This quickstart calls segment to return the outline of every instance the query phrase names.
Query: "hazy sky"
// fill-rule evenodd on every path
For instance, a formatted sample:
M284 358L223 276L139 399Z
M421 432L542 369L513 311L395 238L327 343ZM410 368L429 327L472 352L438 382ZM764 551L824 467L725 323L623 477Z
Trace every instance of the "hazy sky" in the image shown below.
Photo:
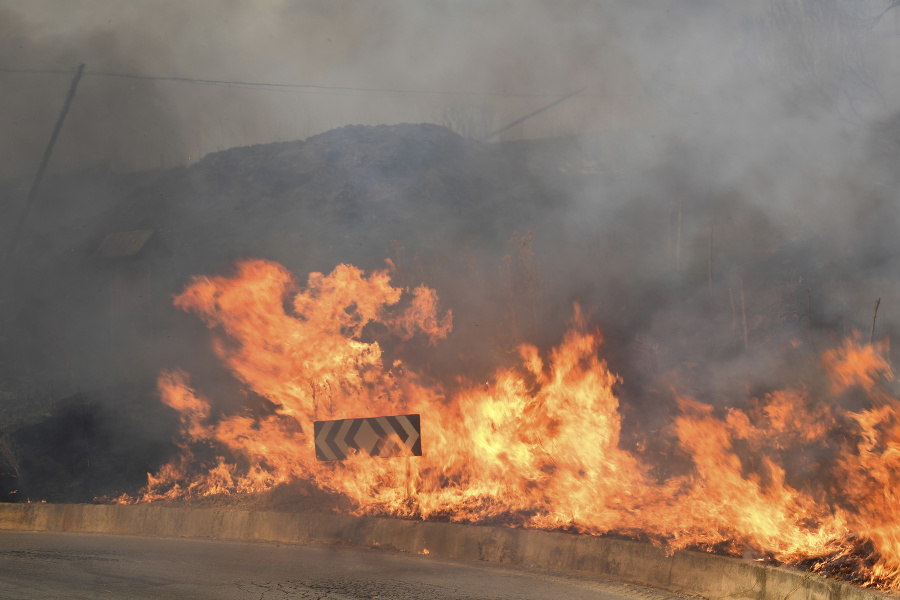
M88 70L68 125L74 130L60 141L65 153L74 151L74 137L79 137L83 156L113 158L127 166L160 161L158 154L170 154L173 163L220 147L302 137L348 123L441 121L449 111L461 118L490 111L499 125L576 89L587 88L574 113L555 113L556 120L572 131L571 120L593 121L598 107L614 108L612 118L629 116L640 101L642 83L633 59L622 47L614 16L595 3L469 2L227 2L196 0L180 3L164 1L40 0L29 3L0 1L0 66L11 69L72 69L83 60ZM25 169L42 146L60 105L70 78L61 75L3 74L4 158L6 172ZM411 91L407 93L322 89L280 90L111 79L89 74L93 71L238 81L289 83Z
M822 108L834 122L868 120L893 110L897 73L896 15L889 15L872 30L858 26L888 4L881 0L760 0L737 3L653 1L636 4L604 0L382 1L314 0L310 1L138 0L0 0L0 69L74 69L80 61L88 65L54 159L54 168L106 162L119 169L174 166L226 147L305 137L340 125L431 121L473 130L497 127L581 87L585 92L509 133L509 137L567 135L578 132L640 129L717 136L757 135L761 125L792 126L798 104L810 109L809 116ZM0 77L0 179L34 171L70 81L69 75L1 72ZM99 77L100 72L247 82L292 83L367 89L277 89ZM841 73L864 74L862 83Z

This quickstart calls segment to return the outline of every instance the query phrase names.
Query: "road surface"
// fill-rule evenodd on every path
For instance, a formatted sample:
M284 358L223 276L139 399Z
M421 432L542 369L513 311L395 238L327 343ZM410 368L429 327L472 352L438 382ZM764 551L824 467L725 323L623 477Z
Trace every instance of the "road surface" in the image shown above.
M20 600L57 598L76 599L251 599L255 600L300 599L347 600L352 599L449 599L684 600L682 596L638 586L570 575L557 575L476 563L464 563L394 551L329 545L279 544L200 539L177 539L40 532L0 531L0 598Z

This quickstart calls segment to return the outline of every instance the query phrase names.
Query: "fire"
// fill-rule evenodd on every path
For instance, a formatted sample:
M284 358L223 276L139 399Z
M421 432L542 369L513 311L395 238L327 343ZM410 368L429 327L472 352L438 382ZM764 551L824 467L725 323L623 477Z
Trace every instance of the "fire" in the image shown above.
M873 344L864 345L859 342L859 332L845 340L842 346L825 352L823 358L825 368L829 375L833 392L840 393L854 386L860 386L870 393L876 392L876 383L882 378L893 379L893 372L886 357L889 349L887 341L880 341Z
M785 401L803 402L802 398L777 395L770 398L755 422L748 414L733 408L723 418L716 416L712 408L690 400L680 400L681 415L675 420L679 446L690 454L695 467L681 505L691 516L686 522L709 523L718 521L717 527L690 532L686 540L679 540L678 545L696 544L711 547L728 541L737 549L749 548L769 553L783 560L826 554L833 549L833 542L844 535L846 528L843 514L827 510L811 496L787 484L784 470L772 459L775 450L791 443L792 430L769 429L774 413L777 427ZM738 442L746 442L759 458L758 472L748 473L734 448ZM800 425L808 416L801 409L792 422ZM776 437L770 442L767 438L774 433ZM765 448L772 441L775 448Z
M450 335L453 315L440 309L436 291L423 286L410 291L391 286L391 267L368 274L344 264L329 274L312 273L303 287L280 265L258 259L240 262L231 276L196 277L175 300L176 307L197 314L216 335L212 349L247 390L270 401L269 413L213 417L212 403L192 387L189 374L178 370L162 372L158 381L162 401L179 413L182 426L179 457L150 477L141 501L261 492L286 482L303 481L351 500L356 513L471 522L499 522L593 534L617 533L644 538L674 548L702 548L810 565L827 573L852 559L855 579L864 584L900 589L900 418L900 403L885 387L893 377L887 343L863 344L857 335L825 354L821 364L830 381L827 391L780 390L753 400L744 408L718 408L681 396L670 429L671 453L690 466L682 472L661 478L649 457L622 448L617 377L598 356L604 339L577 306L561 343L545 355L532 345L518 347L518 366L498 370L485 385L462 380L452 390L430 381L397 360L386 362L382 344L422 336L432 345ZM313 448L313 421L408 413L422 415L423 457L383 460L357 454L342 462L317 462ZM841 408L841 397L853 393L870 397L870 408L853 413Z

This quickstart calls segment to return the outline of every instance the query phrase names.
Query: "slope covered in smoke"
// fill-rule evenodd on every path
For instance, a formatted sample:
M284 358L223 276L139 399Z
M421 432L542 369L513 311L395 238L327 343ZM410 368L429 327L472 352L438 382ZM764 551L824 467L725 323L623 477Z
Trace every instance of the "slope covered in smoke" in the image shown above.
M191 167L126 176L94 171L51 179L15 264L8 267L5 297L4 391L10 416L37 398L62 397L81 388L95 396L126 381L136 402L146 402L160 368L176 366L195 371L225 411L240 409L247 401L211 357L201 325L172 307L170 300L192 276L227 272L238 259L253 257L278 261L300 276L348 262L369 271L393 260L395 283L403 286L430 285L455 315L454 333L436 348L423 348L412 341L391 350L421 371L449 384L461 373L476 381L510 360L509 349L525 341L546 348L556 343L575 301L580 302L607 334L603 353L624 383L626 441L646 445L648 429L664 428L672 407L668 385L710 402L734 405L805 375L807 362L832 338L865 327L874 296L887 293L873 283L888 281L897 251L886 236L860 236L855 253L835 254L833 234L841 225L822 227L820 214L780 223L748 197L693 177L697 156L688 150L660 170L643 170L604 150L605 140L564 140L483 145L431 124L342 128L302 141L237 148L212 154ZM111 257L98 255L107 235L133 231L153 232L149 242L134 255ZM876 227L889 227L892 218L876 187L860 216ZM894 329L887 297L878 322L879 338ZM670 198L639 194L642 185L668 183ZM874 154L897 152L881 134L869 137ZM250 399L250 405L265 409L265 401ZM890 173L888 167L869 166L877 173Z
M169 300L191 276L227 269L239 258L258 257L279 261L300 272L329 269L343 262L379 269L392 258L396 277L411 286L440 278L448 290L456 288L459 308L480 306L479 281L468 281L472 288L450 284L451 277L467 279L466 269L489 268L493 277L511 233L533 221L547 201L541 186L525 167L506 157L500 148L464 139L434 124L342 128L302 141L237 148L208 156L189 168L120 175L101 168L49 178L14 259L5 265L2 364L4 430L19 429L27 452L33 455L41 446L28 431L69 404L55 402L71 393L90 406L118 406L120 420L106 419L109 428L132 427L131 413L150 411L144 427L150 432L170 425L155 402L146 403L160 367L212 362L202 329L175 309ZM223 406L234 408L243 402L225 375L210 363L199 370L212 370L211 385L220 389ZM11 204L21 208L24 198L20 181L8 181L4 189ZM109 241L114 238L142 240L139 246L121 253ZM117 448L96 447L94 459L118 454ZM60 450L47 439L52 456L73 455ZM8 236L15 222L5 220L3 235ZM44 487L31 485L34 494Z

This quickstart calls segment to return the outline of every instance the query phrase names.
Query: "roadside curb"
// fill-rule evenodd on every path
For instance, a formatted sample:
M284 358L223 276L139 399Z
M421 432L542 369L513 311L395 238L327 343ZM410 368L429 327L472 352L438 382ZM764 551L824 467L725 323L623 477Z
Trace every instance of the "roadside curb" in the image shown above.
M246 511L230 509L180 508L146 505L0 504L0 530L48 531L291 542L347 542L362 546L377 546L465 561L482 561L595 575L715 600L884 600L887 595L807 573L697 552L678 551L668 555L662 548L631 541L533 530L336 515Z

